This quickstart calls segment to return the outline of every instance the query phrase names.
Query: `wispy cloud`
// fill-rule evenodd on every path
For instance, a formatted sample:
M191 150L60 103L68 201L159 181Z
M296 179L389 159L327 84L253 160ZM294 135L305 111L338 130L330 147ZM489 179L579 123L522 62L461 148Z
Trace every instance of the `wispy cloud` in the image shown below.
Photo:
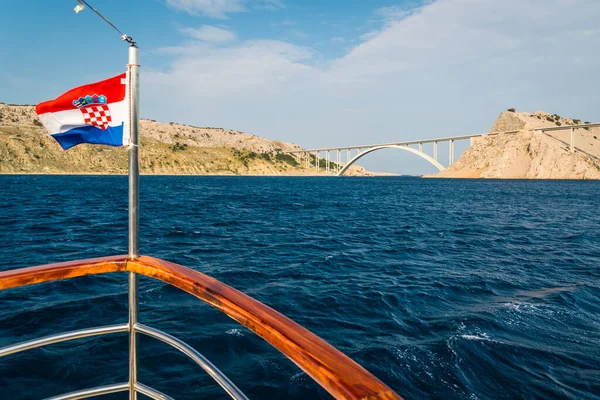
M208 42L214 42L219 43L235 41L237 37L236 38L236 34L228 30L208 25L204 25L199 28L185 28L181 29L181 32L190 37L200 40Z
M433 2L435 0L424 0L420 1L409 1L401 5L390 6L379 8L374 11L374 15L387 21L397 21L413 15L417 13L425 7Z
M305 39L309 37L309 34L306 32L300 29L294 29L289 31L289 35L290 35L295 38L301 39Z
M188 13L192 15L201 15L214 18L225 19L227 13L232 13L246 11L244 6L245 0L166 0L166 4L171 7Z
M276 10L280 9L285 8L285 4L284 4L283 0L259 0L257 1L255 0L253 6L255 9L264 10Z
M166 0L166 4L171 7L188 13L191 15L200 15L220 19L227 19L227 14L247 11L248 7L255 9L266 10L275 10L284 8L283 0Z
M288 19L284 19L286 20L278 21L274 21L269 24L269 25L273 27L282 26L291 26L296 24L296 21L295 21Z

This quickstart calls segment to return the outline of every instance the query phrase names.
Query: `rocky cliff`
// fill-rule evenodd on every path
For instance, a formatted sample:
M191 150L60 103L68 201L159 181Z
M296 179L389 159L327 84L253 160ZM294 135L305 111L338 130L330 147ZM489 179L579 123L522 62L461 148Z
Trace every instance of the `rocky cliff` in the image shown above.
M142 174L186 174L201 175L205 174L228 175L316 175L315 158L311 158L311 164L308 168L286 152L303 149L294 144L270 140L241 132L219 128L204 128L172 123L163 123L143 118L140 122L141 149L140 154L140 169ZM53 138L48 135L41 125L32 106L8 105L0 102L0 173L24 173L75 174L79 173L124 174L127 170L127 154L125 149L106 146L80 145L64 152ZM369 175L367 171L357 165L349 169L349 175ZM319 174L324 174L325 160L321 159Z
M532 129L540 128L561 127L585 123L579 120L539 111L535 113L514 112L508 111L502 113L498 119L491 127L489 135L476 139L470 148L463 153L459 160L445 170L433 176L449 178L568 179L600 179L600 128L575 129L575 152L570 152L570 130L541 132Z

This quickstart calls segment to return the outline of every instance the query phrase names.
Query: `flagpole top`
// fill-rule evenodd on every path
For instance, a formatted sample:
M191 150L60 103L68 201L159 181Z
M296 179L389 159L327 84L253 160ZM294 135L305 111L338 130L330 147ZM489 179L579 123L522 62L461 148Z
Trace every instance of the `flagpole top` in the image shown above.
M137 43L129 36L125 34L122 34L121 39L121 40L126 42L130 44L132 46L137 46Z

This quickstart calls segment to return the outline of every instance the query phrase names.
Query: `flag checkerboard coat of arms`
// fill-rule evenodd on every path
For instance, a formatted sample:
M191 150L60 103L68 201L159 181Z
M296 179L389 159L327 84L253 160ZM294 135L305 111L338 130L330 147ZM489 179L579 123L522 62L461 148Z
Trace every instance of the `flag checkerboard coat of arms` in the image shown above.
M80 109L86 124L91 125L103 130L107 130L112 121L109 108L106 103L106 96L102 95L99 96L95 94L93 96L89 96L73 101L73 104Z

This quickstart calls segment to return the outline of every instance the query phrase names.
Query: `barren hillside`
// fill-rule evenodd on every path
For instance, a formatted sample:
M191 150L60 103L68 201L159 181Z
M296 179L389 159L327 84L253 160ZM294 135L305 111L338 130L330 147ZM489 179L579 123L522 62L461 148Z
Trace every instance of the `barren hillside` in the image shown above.
M286 152L294 150L303 150L299 145L270 140L241 132L219 128L203 128L173 123L164 123L143 119L140 123L141 150L140 155L140 169L142 174L247 175L316 175L314 155L308 168ZM0 173L25 173L74 174L80 173L123 174L127 172L127 155L125 148L81 144L65 152L42 127L32 106L8 105L0 102ZM367 171L358 166L352 166L348 175L369 175ZM325 160L321 159L319 174L324 175Z

